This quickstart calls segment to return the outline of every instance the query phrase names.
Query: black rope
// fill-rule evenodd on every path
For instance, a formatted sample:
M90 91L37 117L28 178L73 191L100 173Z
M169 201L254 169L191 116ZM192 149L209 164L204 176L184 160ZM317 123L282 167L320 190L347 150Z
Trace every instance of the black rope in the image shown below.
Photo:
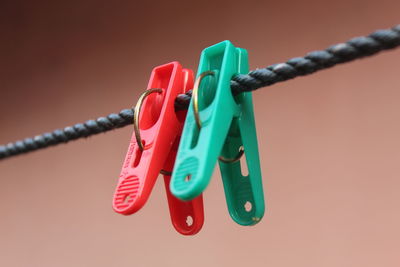
M324 50L311 52L303 57L293 58L284 63L275 64L261 69L257 69L245 75L238 75L233 78L231 82L231 88L234 95L248 91L253 91L262 87L268 86L300 76L308 75L317 71L332 67L338 64L373 55L381 51L394 48L400 46L400 24L391 29L383 30L379 30L367 36L354 38L344 43L334 45ZM134 111L131 109L126 109L116 114L111 114L106 117L102 117L62 129L57 130L30 138L0 146L0 159L2 159L36 150L100 133L123 127L132 124ZM175 102L175 106L177 110L187 109L191 98L191 90L190 92L178 96Z
M79 123L72 126L66 127L63 129L58 129L50 133L45 133L41 135L38 135L32 138L28 138L1 146L0 147L0 159L2 159L13 156L52 146L81 138L86 137L100 133L109 131L113 129L120 128L132 124L134 111L131 109L125 109L116 114L111 114L106 117L101 117L95 120L89 120L84 123Z
M257 69L245 75L238 75L233 78L231 82L231 86L232 90L235 95L245 91L251 91L301 76L309 75L317 71L329 68L341 63L344 63L365 57L373 55L381 51L394 48L400 46L400 24L390 29L376 31L365 37L356 37L344 43L333 45L324 50L309 52L306 56L302 57L293 58L284 63L280 63L269 66L265 68ZM175 102L176 107L181 109L186 108L189 104L192 92L188 92L187 95L180 95Z

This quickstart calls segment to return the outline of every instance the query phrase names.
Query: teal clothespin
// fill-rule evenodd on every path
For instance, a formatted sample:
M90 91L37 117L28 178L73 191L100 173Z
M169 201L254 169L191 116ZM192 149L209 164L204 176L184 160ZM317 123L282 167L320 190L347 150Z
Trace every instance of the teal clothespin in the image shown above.
M201 194L209 183L216 161L219 161L229 213L235 222L242 225L253 225L260 221L264 213L264 201L257 140L251 93L245 92L233 97L230 86L231 79L234 75L249 73L247 50L234 47L230 41L224 41L203 50L189 108L184 127L170 186L171 192L177 197L184 200L190 200ZM240 159L245 153L249 175L243 176L241 172Z

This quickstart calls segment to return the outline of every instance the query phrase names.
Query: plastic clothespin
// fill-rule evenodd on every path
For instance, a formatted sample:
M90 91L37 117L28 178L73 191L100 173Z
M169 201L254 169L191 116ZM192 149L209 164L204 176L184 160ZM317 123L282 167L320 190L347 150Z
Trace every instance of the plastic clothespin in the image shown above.
M189 108L184 127L174 168L171 184L171 192L177 197L184 200L189 200L195 198L203 192L209 183L216 161L219 162L229 212L234 221L242 225L253 225L260 221L264 214L264 200L255 124L251 92L243 92L236 96L232 95L230 84L231 79L234 75L248 73L248 59L246 50L234 47L230 41L224 41L203 50ZM244 177L241 172L240 157L245 155L249 174Z
M135 108L134 130L113 199L113 208L117 213L128 215L135 213L143 206L149 197L156 180L161 171L164 176L164 181L166 189L172 223L178 232L185 235L193 235L200 230L204 222L203 203L201 195L190 201L182 201L173 196L169 189L170 178L176 155L180 137L185 119L186 111L175 111L174 102L178 94L184 93L193 87L193 72L188 69L183 69L177 61L153 68L147 91L142 94Z

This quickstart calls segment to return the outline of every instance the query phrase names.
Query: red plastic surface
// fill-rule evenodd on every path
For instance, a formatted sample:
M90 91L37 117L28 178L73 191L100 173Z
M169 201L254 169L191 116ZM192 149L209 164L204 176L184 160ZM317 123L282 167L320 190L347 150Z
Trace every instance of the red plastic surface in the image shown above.
M139 149L134 132L133 133L121 172L113 200L113 209L120 214L129 215L135 213L146 203L161 169L172 171L186 113L185 111L175 111L174 102L178 94L184 93L193 87L193 72L187 69L183 69L178 62L172 62L153 69L147 89L156 88L162 89L162 93L154 93L147 96L143 103L139 120L140 128L140 133L144 147L143 152ZM165 183L172 222L176 230L182 234L189 235L197 233L201 228L204 220L202 196L188 202L181 201L174 197L169 190L169 176L164 176Z
M200 231L203 225L204 221L203 200L201 195L194 199L190 201L184 201L179 199L172 195L170 189L170 185L171 176L167 175L164 175L164 182L167 195L168 202L171 220L174 227L178 232L184 235L193 235ZM175 143L172 149L164 166L164 170L172 170L173 168L178 149L179 141L179 137Z

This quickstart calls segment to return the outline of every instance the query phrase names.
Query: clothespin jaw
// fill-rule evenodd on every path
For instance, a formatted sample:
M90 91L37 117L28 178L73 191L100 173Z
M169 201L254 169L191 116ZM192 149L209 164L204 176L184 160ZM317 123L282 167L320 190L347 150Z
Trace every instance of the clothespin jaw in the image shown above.
M153 68L147 90L141 96L135 109L135 129L130 142L113 200L113 207L116 212L124 215L128 215L136 212L143 206L149 197L156 180L161 171L164 175L164 180L166 184L168 200L170 207L172 223L178 232L187 235L195 234L200 230L204 220L203 209L203 204L201 196L189 202L184 202L173 197L169 190L169 176L174 164L176 152L186 114L186 111L175 111L174 103L177 96L187 91L193 87L193 72L187 69L183 69L178 62L173 62ZM194 222L190 225L185 225L187 216L191 216Z
M238 223L244 225L251 225L256 223L262 218L264 211L264 203L259 160L251 97L251 93L242 93L234 98L230 88L230 81L234 75L248 73L248 63L246 50L234 47L231 42L225 41L204 49L201 55L200 63L191 101L186 119L181 141L176 160L171 183L171 192L180 199L190 200L202 193L208 185L217 160L222 155L228 163L220 163L228 207L231 217ZM249 176L243 177L240 171L240 163L234 161L240 146L243 146L246 156L249 169ZM252 206L250 210L246 210L245 205L248 201Z

